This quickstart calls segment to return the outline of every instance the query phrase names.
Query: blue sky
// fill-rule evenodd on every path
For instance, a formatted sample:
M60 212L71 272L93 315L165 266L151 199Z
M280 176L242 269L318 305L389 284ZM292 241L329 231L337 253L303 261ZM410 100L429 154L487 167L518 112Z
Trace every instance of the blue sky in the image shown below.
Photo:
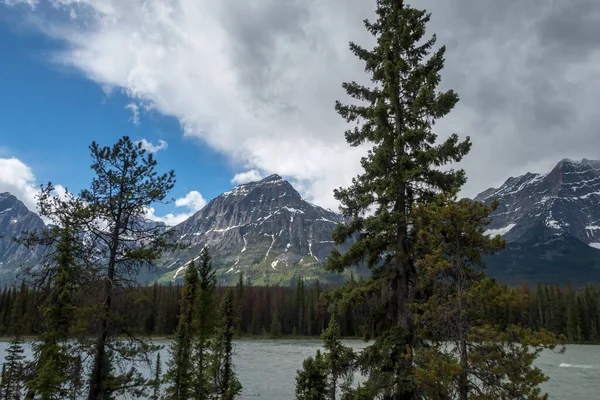
M347 50L349 40L370 48L374 40L363 27L362 20L373 17L375 0L266 0L243 2L229 0L0 0L0 191L11 191L32 207L37 184L49 180L77 191L90 181L88 146L93 139L108 146L124 135L158 145L164 140L169 146L156 154L161 168L175 169L179 181L172 195L180 201L170 207L156 207L155 217L177 222L235 183L276 173L290 180L304 197L324 207L337 209L332 189L348 185L361 170L359 162L367 147L350 148L343 137L348 126L334 111L335 100L345 100L342 81L370 82L362 63ZM433 13L428 32L437 34L439 44L447 45L446 66L442 73L442 89L453 88L462 99L452 113L434 126L441 139L454 132L472 139L474 148L459 166L466 169L468 180L461 194L469 197L525 172L546 172L562 158L600 159L599 116L596 105L600 84L597 66L600 62L600 3L596 0L477 1L477 8L471 0L420 0L417 5ZM139 121L134 120L132 108L139 110Z
M52 53L61 48L62 44L30 29L25 29L6 18L0 18L0 47L3 60L0 64L0 106L2 113L0 120L0 157L15 157L31 168L37 184L49 181L66 187L72 191L78 191L89 184L92 174L88 147L93 140L103 145L110 145L126 134L134 140L145 140L159 147L161 141L167 142L167 147L155 153L161 171L175 170L177 183L170 196L183 199L190 191L199 191L207 201L238 183L230 181L239 170L230 158L209 148L199 138L183 137L181 127L177 119L164 115L159 112L139 110L136 122L130 106L133 102L120 88L109 90L87 79L76 69L58 65L51 61ZM156 205L156 215L187 211L171 205Z

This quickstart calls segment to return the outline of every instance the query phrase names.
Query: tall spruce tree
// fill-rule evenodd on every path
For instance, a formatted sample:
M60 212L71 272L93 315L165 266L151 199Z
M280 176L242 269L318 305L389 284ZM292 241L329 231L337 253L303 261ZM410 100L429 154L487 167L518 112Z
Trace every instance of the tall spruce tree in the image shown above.
M212 358L211 355L212 341L214 340L217 314L216 309L215 293L216 285L216 273L212 266L211 258L208 247L204 247L201 253L199 271L198 304L196 308L195 323L195 333L193 353L194 367L194 391L196 399L208 399L212 389L211 374L210 376Z
M27 241L28 245L39 244L57 237L58 243L47 252L47 257L42 274L43 278L41 282L50 292L44 304L40 307L43 313L45 330L40 337L38 342L33 344L34 360L32 364L33 372L33 378L27 384L29 395L44 400L65 399L73 391L74 385L81 377L75 376L74 364L77 360L73 352L75 348L74 344L69 342L78 305L75 300L76 292L80 287L81 263L78 259L82 254L81 241L77 238L69 220L65 218L69 214L63 214L61 226L56 226L44 234L44 240L37 232L30 235ZM45 201L47 192L42 191L39 201ZM41 205L41 210L48 210Z
M24 354L23 344L23 340L20 334L16 334L11 341L9 346L6 351L4 362L2 369L2 373L0 385L0 391L3 400L20 400L22 396L23 384L26 379L26 358Z
M216 398L223 400L232 400L241 392L242 388L234 369L233 360L233 340L235 328L235 296L232 288L228 288L223 297L220 312L220 322L217 329L212 354L212 377L213 393Z
M342 84L347 93L361 104L336 104L336 110L346 121L357 125L346 133L346 140L352 146L368 144L372 147L361 161L364 173L354 178L351 187L335 190L335 198L342 203L341 212L353 221L338 226L334 234L335 244L341 244L352 237L357 239L343 255L335 249L328 261L328 270L340 271L364 261L373 273L348 296L356 295L360 302L368 292L379 296L380 316L379 326L380 334L373 344L363 352L362 371L369 377L362 388L365 397L397 400L414 398L413 353L419 342L414 330L413 317L408 306L416 297L416 276L413 232L408 228L413 222L413 207L418 203L430 201L434 195L461 186L465 180L464 171L438 169L445 164L460 161L471 147L469 139L461 142L455 133L440 144L432 129L436 120L448 114L459 100L457 94L451 90L446 92L437 91L444 62L445 46L432 53L437 38L425 38L426 28L431 14L410 7L400 0L376 0L377 21L365 21L366 28L377 40L372 51L350 42L350 50L363 61L374 85L367 87L352 81Z
M169 384L166 391L168 399L177 400L186 400L194 397L194 363L192 358L194 339L196 335L194 319L196 315L196 311L198 291L198 270L192 260L187 267L184 280L184 285L181 294L179 320L174 340L172 341L170 349L170 359L168 363L168 370L166 376L166 380Z

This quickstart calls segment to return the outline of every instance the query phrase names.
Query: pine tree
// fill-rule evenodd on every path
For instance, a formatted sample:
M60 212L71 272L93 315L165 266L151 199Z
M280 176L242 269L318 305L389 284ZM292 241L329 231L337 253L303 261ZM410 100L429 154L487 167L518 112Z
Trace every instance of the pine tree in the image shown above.
M440 144L436 144L437 136L432 130L435 121L449 113L458 101L458 96L453 91L437 92L444 63L445 46L432 53L436 40L435 36L427 39L424 34L431 14L410 7L400 0L377 0L375 22L365 21L366 28L377 40L372 51L350 42L350 50L363 61L374 85L369 87L352 82L342 84L349 96L363 103L346 105L336 102L336 110L348 122L356 123L356 127L346 132L346 140L352 146L367 144L372 146L361 162L364 173L356 177L349 188L336 190L335 197L342 203L341 212L352 219L351 223L338 225L333 239L338 246L356 235L357 239L343 255L334 249L328 263L328 269L338 271L364 261L372 272L372 276L347 296L355 295L360 302L368 292L378 295L381 313L380 334L371 347L364 352L363 371L368 377L362 391L372 398L411 399L415 396L413 383L414 375L412 359L415 348L419 346L413 325L413 317L408 307L416 295L415 280L416 276L415 257L411 248L413 233L410 229L414 204L429 201L435 193L448 191L463 184L465 180L464 171L438 169L445 164L460 161L470 148L470 140L459 142L458 136L454 134ZM373 355L387 353L386 358Z
M271 328L271 337L276 338L281 336L282 332L281 323L278 311L276 307L272 315Z
M7 348L4 363L2 369L2 381L0 384L0 391L3 400L20 400L21 398L23 387L23 383L25 379L25 370L26 366L23 345L23 341L20 334L17 334L11 341L9 347Z
M220 322L216 334L212 355L212 378L213 392L220 400L231 400L242 391L242 387L235 373L232 357L233 355L233 339L235 327L235 307L234 292L232 288L228 288L225 293L222 302L220 310Z
M154 370L154 377L151 382L152 390L151 400L161 400L161 394L162 372L162 366L161 361L160 352L157 352L156 360Z
M327 368L326 363L319 349L314 357L309 357L303 361L303 368L297 371L295 390L296 398L298 400L328 400L328 395Z
M111 377L109 372L125 357L132 359L148 359L148 351L157 350L143 340L114 340L120 319L113 304L124 289L134 283L133 279L141 268L152 266L165 251L174 249L172 230L163 231L163 227L146 223L145 218L148 207L155 203L163 202L174 185L174 171L160 175L155 171L157 163L152 154L145 151L140 143L135 144L126 135L111 147L101 147L94 141L90 147L93 162L91 167L95 174L89 189L81 191L79 197L88 207L89 216L86 232L97 251L96 274L103 280L102 299L98 307L98 328L93 351L93 360L90 374L88 400L104 400L110 397L111 393L129 388L134 392L145 385L145 379L133 368L126 374L118 374L121 378Z
M235 292L235 298L236 320L236 335L240 336L242 333L243 311L244 310L243 306L244 296L244 286L245 288L244 279L244 275L241 271L238 276L238 281L236 285Z
M208 247L204 247L201 253L199 271L198 305L196 309L195 321L196 333L194 340L194 390L196 399L207 399L212 390L210 371L212 358L211 354L212 340L214 341L216 320L216 304L215 299L216 277L215 271L212 267L211 258Z
M198 289L198 271L193 261L190 261L186 270L183 289L181 293L179 321L175 335L170 347L170 358L168 362L168 370L166 374L166 380L169 385L166 390L167 398L175 400L186 400L192 398L194 394L194 367L192 357L192 353L195 335L196 336L194 319L196 312Z
M332 316L327 328L323 333L321 337L324 343L325 352L323 356L326 367L328 378L327 388L328 386L329 399L336 400L336 393L338 386L341 386L344 399L351 395L352 389L353 376L355 369L355 355L352 348L345 346L341 343L339 326L334 316Z
M539 385L546 379L539 368L533 366L533 361L543 349L556 347L560 341L546 331L533 332L509 322L505 313L495 319L502 323L492 323L484 317L489 309L500 310L524 307L523 298L519 291L498 285L485 277L483 257L501 250L505 244L499 235L491 238L483 232L490 221L489 214L498 207L496 201L490 206L469 200L458 200L453 196L439 196L439 201L417 207L415 211L415 228L418 233L417 251L423 256L417 262L420 283L432 293L428 301L414 306L418 315L416 322L423 339L428 341L429 347L417 349L415 357L417 390L428 398L457 398L463 400L470 398L503 399L543 399Z
M297 329L297 333L303 335L305 331L304 328L304 321L306 304L305 297L305 293L304 280L300 277L297 282L296 295L296 309Z
M40 337L40 341L33 345L34 354L35 358L33 364L34 371L33 378L26 384L31 395L36 394L43 400L58 400L67 398L72 381L81 378L73 375L72 365L76 360L72 353L73 345L69 343L69 339L77 305L74 301L74 293L78 286L79 264L75 256L80 254L80 248L68 221L64 221L62 228L56 227L59 231L60 238L55 250L51 252L51 263L46 266L46 273L52 276L50 284L50 293L46 302L42 307L44 318L45 331Z

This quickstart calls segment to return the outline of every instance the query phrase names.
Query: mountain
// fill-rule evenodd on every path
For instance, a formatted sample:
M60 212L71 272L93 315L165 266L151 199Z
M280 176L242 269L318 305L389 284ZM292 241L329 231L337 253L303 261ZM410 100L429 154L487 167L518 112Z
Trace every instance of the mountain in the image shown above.
M563 159L550 172L543 174L530 173L517 177L511 177L499 188L491 188L479 194L475 199L489 204L495 198L501 204L493 214L488 233L502 235L508 244L506 249L488 260L489 274L509 283L519 283L525 280L536 282L561 283L571 282L581 284L591 281L600 281L600 161L585 159L578 161Z
M44 229L45 225L41 218L35 213L31 211L19 200L14 196L9 193L0 193L0 284L9 284L14 282L17 273L24 266L33 266L40 260L44 249L42 248L29 249L15 242L13 238L18 236L24 232L29 231Z
M220 281L231 282L237 280L237 273L244 271L244 276L255 284L290 283L295 277L316 278L326 281L341 280L340 275L323 273L322 263L334 247L331 235L337 224L344 220L340 215L310 203L303 199L290 183L277 175L271 175L259 181L243 184L214 198L201 210L175 228L181 241L189 244L190 248L167 256L163 262L162 274L158 281L172 281L183 277L184 266L192 259L197 259L204 246L208 244Z

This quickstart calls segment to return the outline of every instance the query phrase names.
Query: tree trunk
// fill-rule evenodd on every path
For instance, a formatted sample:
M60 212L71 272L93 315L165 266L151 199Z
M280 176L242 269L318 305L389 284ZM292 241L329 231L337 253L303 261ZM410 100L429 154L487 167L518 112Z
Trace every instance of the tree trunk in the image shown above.
M106 347L108 336L108 329L109 327L107 315L103 315L100 325L101 325L100 332L95 348L95 357L90 382L90 387L88 395L88 400L104 400L106 397L106 380L107 376ZM105 297L104 312L108 313L111 307L112 297L111 283L114 276L114 267L108 271L110 272L105 284Z
M459 345L460 356L461 372L459 378L459 400L467 400L468 396L468 369L467 346L465 333L461 330L461 334Z
M116 262L116 253L118 244L121 215L119 211L116 221L112 237L108 267L104 290L105 299L104 301L102 318L100 322L100 331L95 348L95 357L90 380L90 386L88 394L88 400L105 400L107 396L106 382L108 377L108 372L109 366L106 357L106 345L108 340L109 320L109 314L111 310L113 281L115 276Z

